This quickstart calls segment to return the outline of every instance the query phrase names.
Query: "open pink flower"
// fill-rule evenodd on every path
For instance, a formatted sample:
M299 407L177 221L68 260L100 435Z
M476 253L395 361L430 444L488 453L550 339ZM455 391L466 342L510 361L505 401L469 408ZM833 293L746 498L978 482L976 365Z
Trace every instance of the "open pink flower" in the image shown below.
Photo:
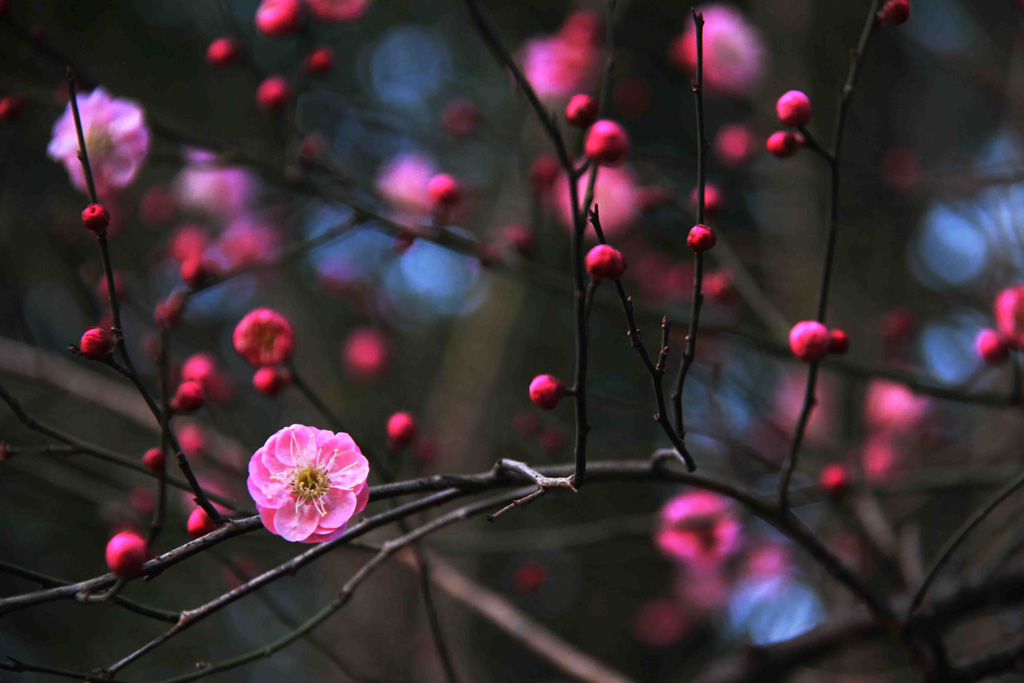
M697 8L704 14L705 24L703 31L703 67L705 84L709 91L736 97L749 96L758 85L764 75L767 55L760 33L737 8L723 4L712 4ZM669 46L669 60L677 67L689 73L694 70L696 63L696 36L694 24L687 18L685 31Z
M142 107L132 101L113 98L102 88L97 88L90 93L78 95L78 103L87 151L98 193L102 195L124 188L134 180L149 151L150 137ZM70 103L54 126L47 152L51 158L64 164L75 188L83 192L87 189L84 174L78 156L78 139Z
M207 151L193 148L185 151L187 164L177 175L174 182L174 193L183 207L226 218L236 216L246 211L253 203L258 187L258 181L251 171L242 167L227 165L220 161L216 155Z
M662 553L678 561L691 564L697 567L709 567L717 564L736 550L740 539L740 524L726 498L716 493L705 491L697 491L679 495L668 502L661 510L659 527L655 536L655 542Z
M301 425L291 425L272 435L250 460L247 485L266 529L288 541L314 543L332 540L344 532L350 519L365 508L370 493L366 482L369 470L368 462L349 435Z

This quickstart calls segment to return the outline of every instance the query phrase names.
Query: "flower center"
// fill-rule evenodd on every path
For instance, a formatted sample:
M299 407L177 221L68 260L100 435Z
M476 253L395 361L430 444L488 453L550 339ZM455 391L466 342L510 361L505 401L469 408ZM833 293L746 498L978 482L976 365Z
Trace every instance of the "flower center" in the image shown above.
M302 503L311 503L315 504L332 488L327 468L312 464L304 464L296 468L292 481L292 490L297 500Z

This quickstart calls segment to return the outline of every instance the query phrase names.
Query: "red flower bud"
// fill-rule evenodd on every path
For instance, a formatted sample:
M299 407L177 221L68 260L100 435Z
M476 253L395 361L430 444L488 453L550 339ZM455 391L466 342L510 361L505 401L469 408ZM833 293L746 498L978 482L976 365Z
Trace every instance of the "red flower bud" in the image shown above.
M837 463L833 463L826 466L821 472L819 476L819 484L824 493L831 497L837 498L842 496L850 489L850 479L848 471L843 465Z
M442 173L432 177L428 183L428 193L431 201L435 208L443 210L451 208L460 202L462 197L462 190L458 181L451 175Z
M411 443L416 436L417 432L417 424L415 419L409 412L396 412L389 419L387 425L387 434L390 444L394 447L399 447Z
M193 510L188 519L187 524L187 530L189 535L194 539L200 538L213 531L217 528L216 524L202 508L197 507Z
M0 122L13 122L18 118L25 105L25 98L19 94L13 94L0 98Z
M909 0L888 0L879 11L877 15L878 21L882 24L898 25L906 22L909 18L911 10L911 4Z
M577 94L572 97L568 103L565 112L566 119L571 125L583 128L590 126L597 119L598 111L598 104L594 98L585 94Z
M789 336L790 349L797 358L806 362L818 361L828 353L830 343L828 329L822 324L815 321L802 321L794 325Z
M305 69L309 74L323 76L330 72L334 64L334 53L329 47L320 47L313 50L307 57L304 64Z
M779 158L786 158L791 156L799 150L803 142L803 136L791 131L777 131L767 138L766 146L767 150L773 155Z
M121 577L128 578L138 575L141 571L148 555L148 547L146 541L136 533L129 531L123 531L111 538L107 545L105 556L108 567L112 572Z
M206 56L206 60L209 65L216 67L224 67L235 63L239 60L240 52L237 44L231 37L220 37L211 42L207 50Z
M776 108L779 120L785 125L796 127L804 126L810 121L812 114L811 102L805 93L795 90L791 90L782 95L777 101Z
M717 239L715 233L708 225L698 224L692 227L687 237L687 244L692 251L700 253L710 250L716 243Z
M842 329L829 329L829 353L840 355L847 353L849 349L850 343L848 335Z
M290 373L285 369L273 366L265 366L258 369L253 377L253 384L256 390L267 396L275 396L290 382L291 378Z
M98 236L106 235L106 230L110 222L110 214L101 204L90 204L81 214L83 226Z
M160 448L151 448L146 451L142 458L142 462L146 469L155 474L159 474L163 472L165 468L165 456L163 452Z
M269 37L277 37L297 31L301 22L301 7L300 0L263 0L257 10L255 21L260 32Z
M272 76L265 79L259 86L256 93L258 105L264 110L270 112L277 112L284 108L288 101L291 95L291 89L287 79L281 76Z
M110 334L106 329L95 327L87 330L82 336L80 340L80 351L83 356L94 359L100 359L109 357L113 353L114 347L114 342Z
M978 354L988 365L998 365L1004 363L1009 357L1009 345L1006 338L994 329L986 329L981 331L976 339L975 347Z
M611 120L599 120L591 127L587 134L584 145L585 155L596 162L611 166L615 166L622 162L629 150L630 144L629 138L621 125Z
M608 245L602 244L592 248L586 257L585 263L587 272L593 281L598 282L605 280L612 280L620 278L626 270L628 264L620 251Z
M557 378L551 375L538 375L532 381L529 388L529 393L530 399L534 404L543 409L548 410L555 408L567 392L565 385Z

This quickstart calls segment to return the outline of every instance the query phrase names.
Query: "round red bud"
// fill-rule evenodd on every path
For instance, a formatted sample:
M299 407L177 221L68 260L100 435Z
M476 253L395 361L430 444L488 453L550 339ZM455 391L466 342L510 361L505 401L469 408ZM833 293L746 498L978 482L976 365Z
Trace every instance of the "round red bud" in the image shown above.
M601 244L592 248L587 255L585 261L586 271L594 282L617 279L622 276L628 265L626 260L620 251L606 244Z
M389 442L393 447L398 447L406 445L412 442L416 436L417 432L417 424L414 416L407 412L395 412L388 420L386 429Z
M842 329L829 329L829 353L840 355L846 354L849 350L850 342L848 335Z
M282 368L273 366L266 366L258 369L253 377L253 385L257 391L267 396L276 396L291 380L290 373L286 370Z
M837 498L842 496L850 489L850 477L846 467L837 463L828 464L820 473L819 478L819 484L823 492L830 497Z
M801 321L794 325L790 333L789 342L792 353L799 359L806 362L814 362L820 360L828 353L830 343L828 329L822 324L815 321Z
M114 342L110 333L105 329L99 327L95 327L87 330L82 336L80 340L80 350L82 355L88 358L97 359L107 358L113 353L114 347Z
M291 324L281 313L265 308L260 308L250 312L239 321L233 333L233 346L242 358L254 366L277 365L287 361L294 349L294 332Z
M255 19L258 30L264 35L270 37L278 37L298 30L301 22L301 7L300 0L262 0L257 10Z
M1009 357L1009 345L1005 337L993 329L985 329L980 332L975 341L975 347L978 355L989 365L998 365L1004 363Z
M197 507L193 510L188 519L187 524L187 530L189 535L194 539L200 538L213 531L217 528L216 524L202 508Z
M206 60L208 64L214 67L223 67L231 65L238 61L240 53L237 43L231 37L219 37L209 44L206 55Z
M565 385L557 378L551 375L538 375L532 381L529 388L529 392L530 400L541 409L550 410L555 408L567 392Z
M109 569L115 574L124 578L128 578L138 575L141 571L148 555L148 547L146 541L136 533L129 531L122 531L111 538L106 547L105 557Z
M566 119L571 125L583 128L588 127L596 121L598 113L598 104L594 98L585 94L577 94L572 97L568 103L565 112Z
M257 90L257 104L264 110L270 112L278 112L286 105L291 95L291 89L287 79L281 76L272 76L265 79L259 86Z
M999 331L1004 337L1012 348L1019 350L1024 349L1024 284L1019 284L1004 289L998 294L994 303L994 316Z
M911 6L910 0L888 0L879 11L877 15L877 19L881 24L898 25L904 23L910 18Z
M707 251L714 247L717 240L715 233L709 226L702 224L698 224L692 227L687 237L687 244L692 251L699 253Z
M151 448L145 452L142 459L142 463L146 469L154 474L159 474L163 472L165 468L165 456L163 452L160 448Z
M13 94L0 98L0 122L13 122L18 118L26 103L25 98L19 94Z
M203 406L205 402L205 396L202 385L198 382L193 380L185 380L177 388L175 393L170 402L171 408L177 412L191 412L197 410Z
M320 47L313 50L307 57L304 64L305 69L309 74L323 76L330 72L334 64L334 53L329 47Z
M82 221L84 227L98 236L105 235L107 227L110 222L110 214L101 204L91 204L84 209L81 215Z
M795 154L800 148L802 144L803 136L791 131L776 131L766 140L766 149L773 155L779 158L786 158Z
M623 161L629 150L630 144L629 138L621 125L611 120L600 120L593 124L587 134L584 145L584 149L586 156L596 162L611 166L617 165Z
M431 201L436 208L443 209L449 209L458 204L462 197L462 189L458 181L451 175L442 173L432 177L428 183L428 193Z
M778 100L776 106L778 118L785 125L795 127L805 126L810 120L812 114L811 103L807 95L800 91L792 90L783 94Z

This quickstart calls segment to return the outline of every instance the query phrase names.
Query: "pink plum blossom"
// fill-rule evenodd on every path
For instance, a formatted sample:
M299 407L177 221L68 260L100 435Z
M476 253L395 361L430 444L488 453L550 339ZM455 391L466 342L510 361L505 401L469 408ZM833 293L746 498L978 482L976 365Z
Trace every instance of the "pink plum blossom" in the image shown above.
M719 494L707 491L696 491L679 495L669 501L661 510L659 526L655 535L656 544L663 554L680 562L703 568L713 567L734 552L739 546L741 528L728 500Z
M875 429L903 433L919 427L927 415L930 403L927 397L918 395L903 385L887 380L872 380L867 387L865 397L865 419L868 426Z
M705 85L708 91L735 97L749 96L761 81L766 69L767 52L759 31L749 22L739 9L726 4L710 4L697 9L704 13L705 23L703 30L703 72ZM696 33L692 22L687 20L685 32L673 41L669 48L669 59L677 67L689 73L696 68Z
M344 532L350 519L365 508L370 493L366 482L369 470L368 462L349 435L295 424L278 431L252 456L249 465L248 489L255 502L264 525L269 531L293 542L317 543L334 539Z
M641 214L637 178L627 163L616 167L602 167L598 173L594 190L594 203L598 206L602 229L610 242L628 233L635 225ZM551 196L552 205L563 226L567 229L571 229L573 223L569 187L564 174L555 181L554 190ZM587 185L586 173L578 181L578 197L583 198ZM588 227L588 235L593 238L593 233Z
M263 262L272 258L279 248L280 239L276 231L263 220L246 215L242 215L232 220L221 234L216 243L217 248L225 258L227 267L237 267L242 265Z
M380 171L376 183L377 190L396 212L402 215L420 218L430 213L432 204L428 190L429 181L437 174L437 168L432 159L420 153L405 153L397 156L388 161Z
M597 84L601 65L600 40L600 21L592 13L581 11L568 16L559 33L535 38L526 42L521 51L521 58L524 74L539 97L549 99L567 98L575 93L591 91Z
M102 88L97 88L90 93L83 93L78 96L78 103L87 151L97 191L102 196L125 188L134 180L149 151L150 135L141 106L131 101L112 97ZM64 163L74 187L84 193L87 189L84 173L78 157L79 145L72 111L69 103L60 119L54 125L48 151L50 158Z
M252 203L257 189L257 180L251 172L241 167L223 165L213 153L197 149L191 149L186 152L187 165L178 173L174 182L174 193L183 207L216 216L229 217L235 216L247 210Z

